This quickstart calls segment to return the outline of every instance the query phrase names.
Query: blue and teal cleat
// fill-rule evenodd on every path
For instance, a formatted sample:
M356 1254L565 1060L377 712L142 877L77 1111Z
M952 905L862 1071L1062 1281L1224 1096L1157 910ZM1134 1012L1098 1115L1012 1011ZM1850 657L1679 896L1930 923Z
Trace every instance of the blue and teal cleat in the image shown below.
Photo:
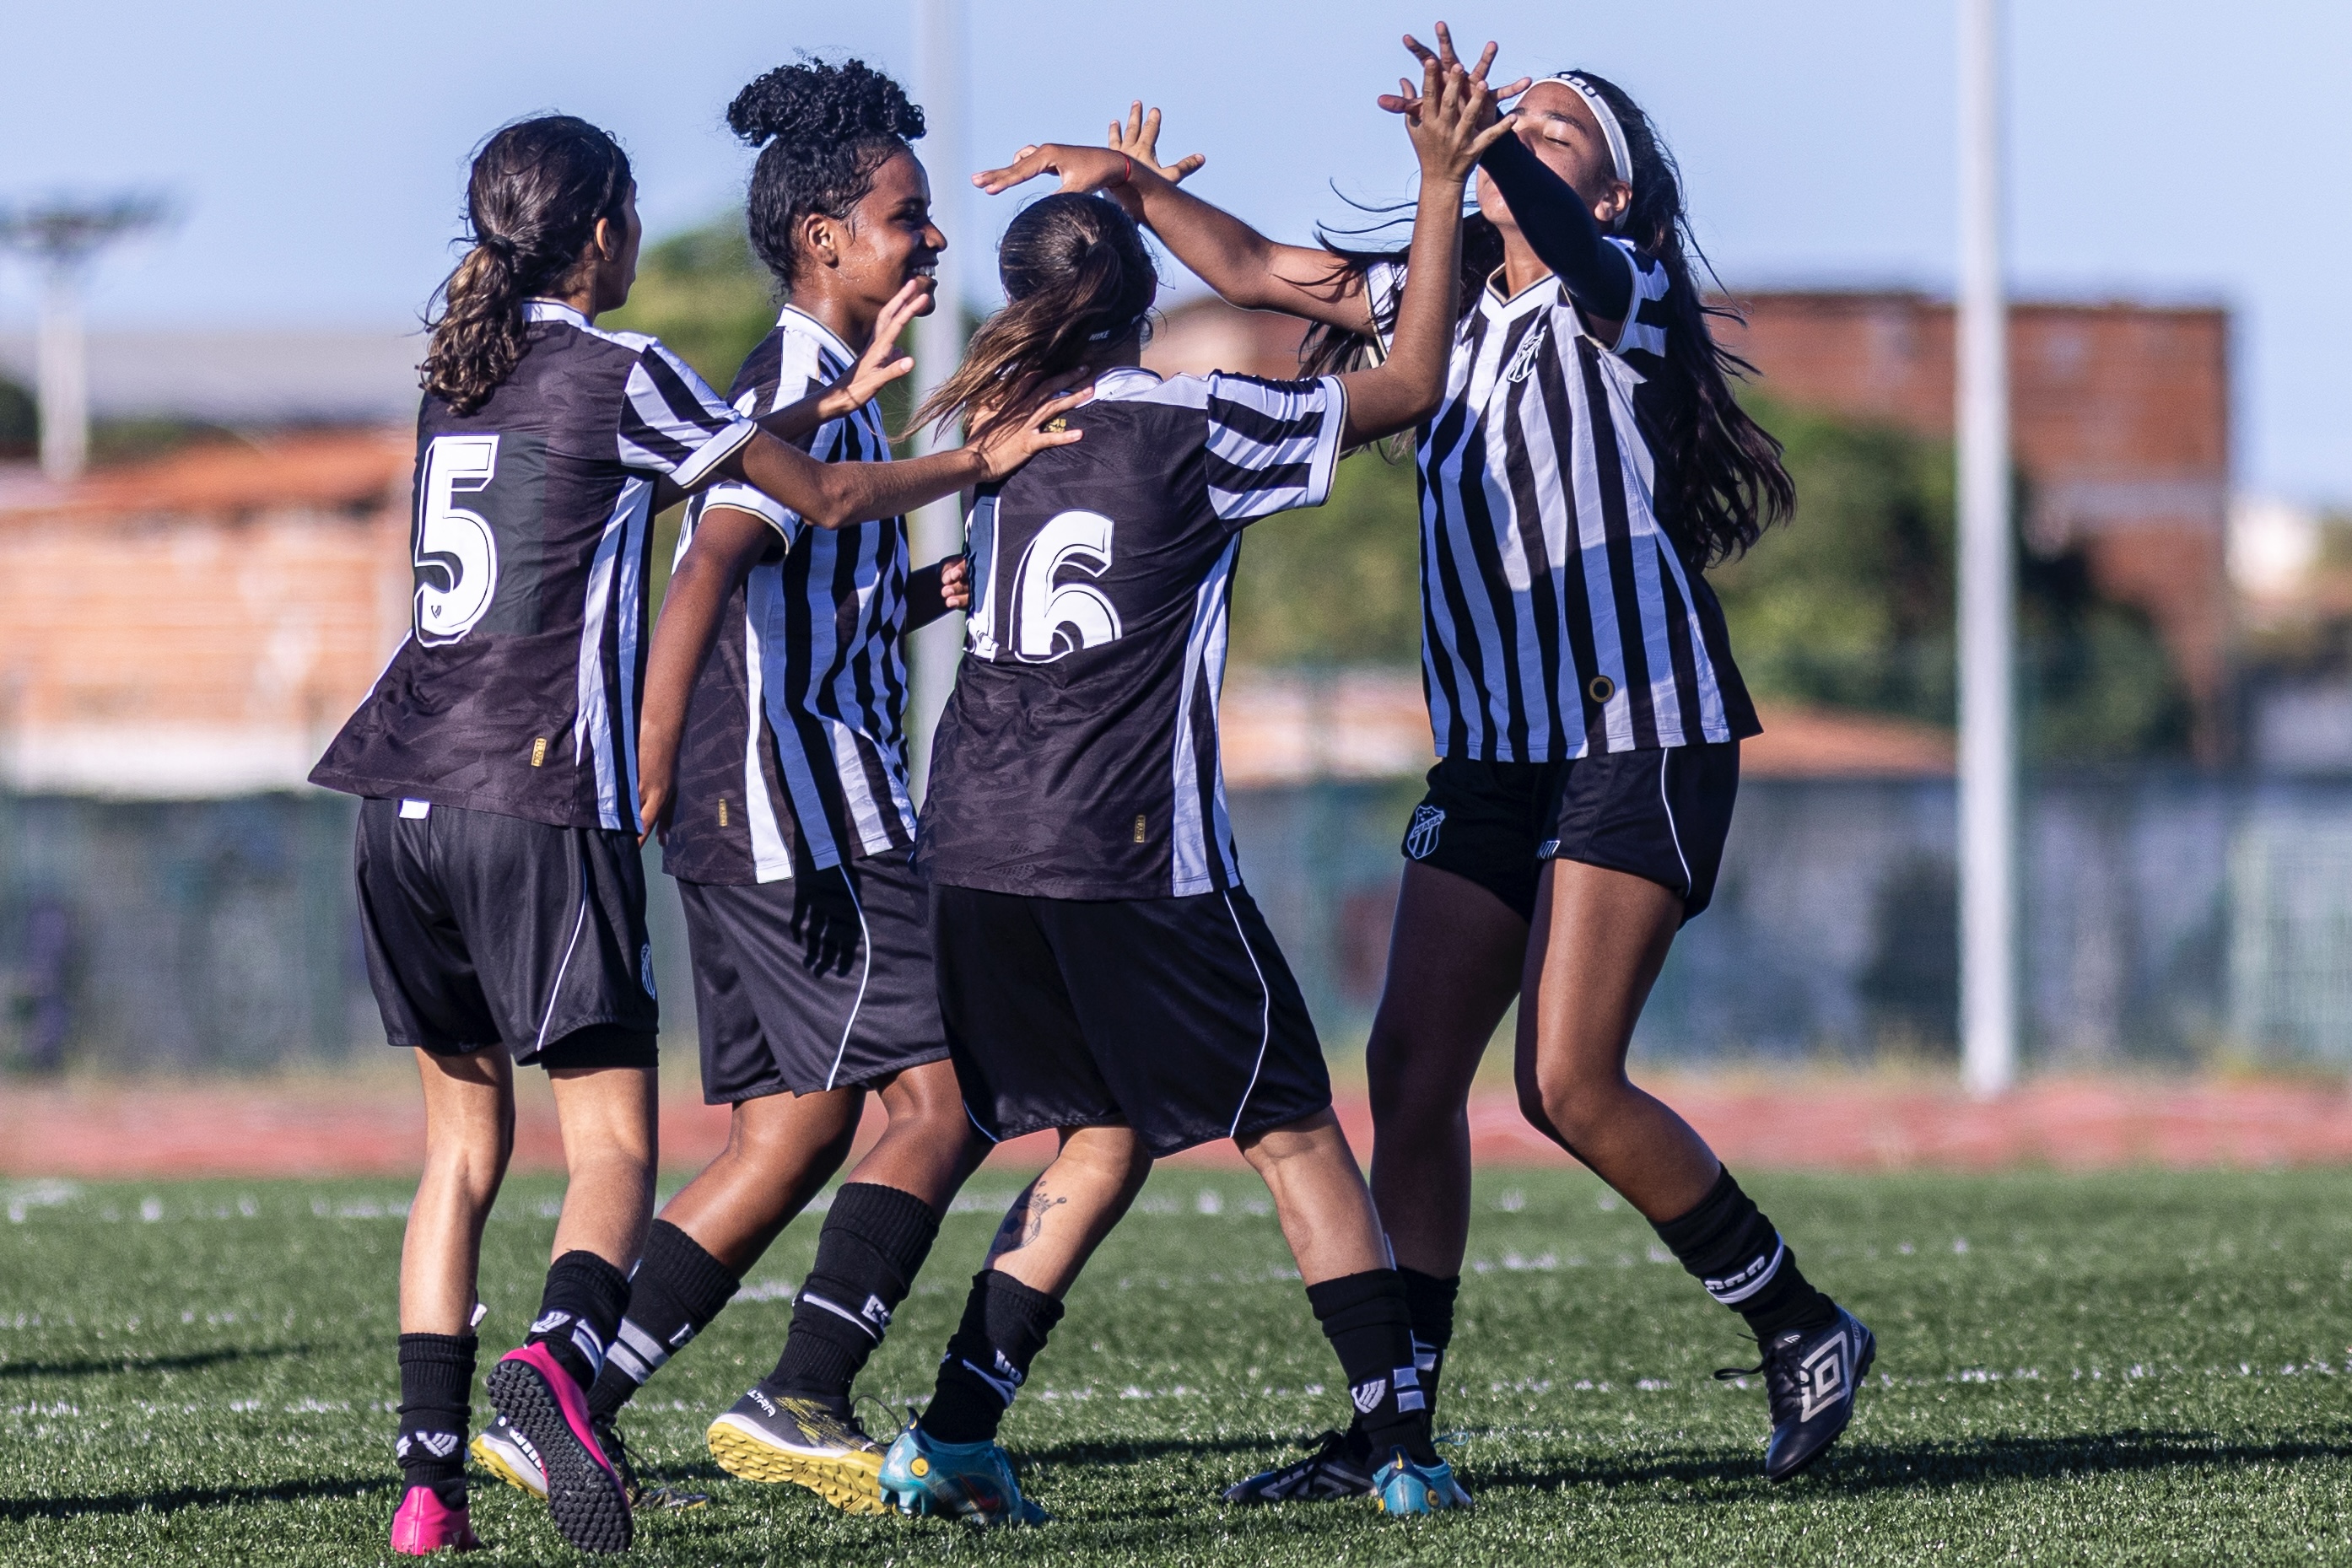
M1401 1448L1372 1477L1372 1494L1379 1509L1391 1516L1421 1515L1448 1510L1470 1508L1472 1500L1445 1462L1439 1461L1426 1467L1411 1460Z
M885 1454L878 1479L882 1495L903 1513L944 1515L983 1525L1043 1524L1050 1518L1042 1508L1022 1497L1008 1455L995 1441L950 1445L931 1437L911 1424L899 1434Z

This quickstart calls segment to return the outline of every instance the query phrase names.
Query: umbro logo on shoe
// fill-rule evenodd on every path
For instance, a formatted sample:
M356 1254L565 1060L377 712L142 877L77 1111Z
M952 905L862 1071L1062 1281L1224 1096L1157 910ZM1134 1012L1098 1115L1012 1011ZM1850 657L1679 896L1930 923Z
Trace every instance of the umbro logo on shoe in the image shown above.
M1361 1414L1368 1415L1379 1406L1387 1393L1390 1382L1385 1378L1377 1378L1350 1388L1351 1399L1357 1410Z
M1849 1371L1850 1336L1842 1331L1822 1342L1800 1364L1801 1420L1810 1420L1844 1397L1851 1380Z

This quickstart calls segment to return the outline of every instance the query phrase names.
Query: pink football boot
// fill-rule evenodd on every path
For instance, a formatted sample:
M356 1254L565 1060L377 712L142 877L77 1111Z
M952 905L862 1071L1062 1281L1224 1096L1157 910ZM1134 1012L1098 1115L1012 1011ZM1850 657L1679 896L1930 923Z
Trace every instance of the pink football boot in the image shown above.
M543 1345L534 1343L503 1355L487 1378L488 1389L500 1415L529 1441L542 1461L550 1508L559 1532L574 1547L590 1552L617 1552L630 1546L634 1528L629 1502L620 1474L603 1450L592 1424L583 1388Z
M447 1507L429 1486L410 1487L395 1513L391 1530L391 1548L394 1554L424 1556L444 1550L468 1551L480 1550L480 1543L471 1531L467 1509Z

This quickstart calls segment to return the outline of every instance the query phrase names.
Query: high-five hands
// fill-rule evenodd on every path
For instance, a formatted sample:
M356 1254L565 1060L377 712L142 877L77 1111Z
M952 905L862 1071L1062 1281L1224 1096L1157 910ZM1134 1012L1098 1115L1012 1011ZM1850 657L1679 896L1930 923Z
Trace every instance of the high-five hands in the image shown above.
M1496 92L1477 75L1465 70L1458 61L1423 52L1423 79L1411 111L1403 111L1424 179L1465 183L1486 147L1516 129L1516 116L1498 114Z
M1403 47L1426 67L1433 61L1449 69L1461 67L1447 24L1440 20L1434 28L1439 48L1433 53L1408 33L1402 39ZM1381 95L1375 101L1381 110L1405 116L1409 123L1421 113L1422 94L1409 78L1400 78L1400 93ZM1491 40L1484 47L1475 66L1467 69L1469 78L1485 88L1498 46ZM1523 93L1532 85L1532 78L1523 77L1492 92L1496 104Z

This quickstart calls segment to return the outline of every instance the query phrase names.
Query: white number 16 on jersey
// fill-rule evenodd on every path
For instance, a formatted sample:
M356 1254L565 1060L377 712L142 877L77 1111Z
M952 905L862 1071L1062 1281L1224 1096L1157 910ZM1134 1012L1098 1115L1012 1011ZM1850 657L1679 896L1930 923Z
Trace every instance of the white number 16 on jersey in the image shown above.
M461 639L486 613L494 597L498 580L497 544L490 524L478 513L457 507L456 497L483 491L496 475L499 435L439 435L429 445L424 467L413 561L421 575L415 594L415 632L420 642L434 645ZM423 574L429 571L442 574L447 581L437 585Z

